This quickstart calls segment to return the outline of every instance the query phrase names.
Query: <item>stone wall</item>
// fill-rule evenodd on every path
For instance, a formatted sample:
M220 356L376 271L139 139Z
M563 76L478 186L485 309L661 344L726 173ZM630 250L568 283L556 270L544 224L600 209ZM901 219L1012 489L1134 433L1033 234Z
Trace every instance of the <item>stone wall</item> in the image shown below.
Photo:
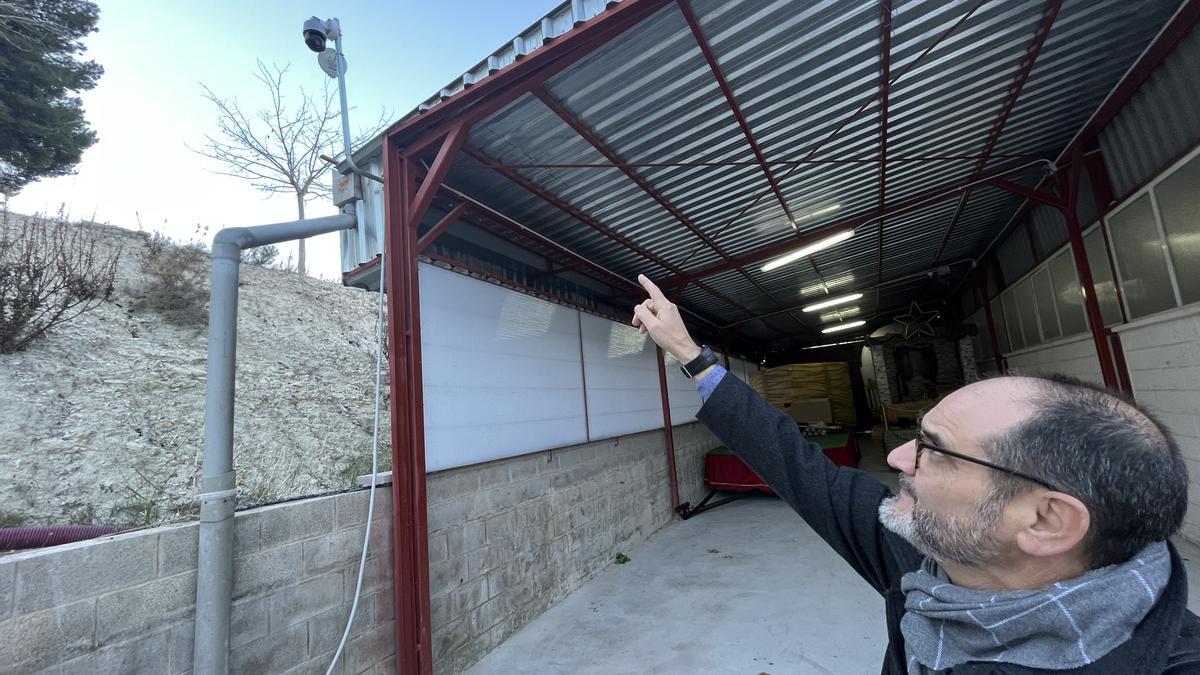
M198 524L189 522L0 557L0 665L5 673L188 673L192 665ZM353 597L367 510L367 491L356 491L238 512L235 519L235 550L230 671L241 674L325 671L338 644ZM391 673L395 671L391 564L390 489L378 490L370 556L354 631L336 673Z
M672 520L664 434L661 429L440 472L428 477L428 523L430 534L430 582L434 667L436 673L459 673L614 561L616 554L625 552ZM720 442L698 422L673 427L681 499L696 502L702 493L702 455Z

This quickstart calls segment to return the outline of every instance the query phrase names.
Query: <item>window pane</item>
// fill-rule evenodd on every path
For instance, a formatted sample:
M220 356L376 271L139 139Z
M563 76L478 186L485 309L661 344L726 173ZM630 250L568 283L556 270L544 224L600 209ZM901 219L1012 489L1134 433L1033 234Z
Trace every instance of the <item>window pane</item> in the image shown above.
M1037 320L1037 314L1032 285L1030 276L1015 286L1013 290L1014 300L1022 328L1021 332L1026 347L1034 346L1041 343Z
M1037 303L1037 311L1044 340L1049 340L1061 337L1061 333L1058 323L1049 269L1044 267L1032 276L1033 290Z
M1011 347L1013 351L1023 349L1026 345L1021 328L1020 316L1016 309L1015 296L1014 289L1008 289L1001 297L1002 304L1008 328Z
M1011 349L1007 331L1006 322L1000 300L994 299L990 302L993 317L993 321L997 335L1001 354L1007 354ZM983 327L986 331L986 317L985 315ZM990 336L988 336L989 352L990 355Z
M1150 199L1147 193L1109 219L1109 230L1121 277L1121 285L1126 297L1132 319L1171 308L1176 304L1166 265L1162 241L1158 233Z
M1200 155L1181 167L1154 188L1167 237L1182 298L1185 303L1200 301Z
M1082 296L1071 252L1068 250L1058 255L1050 261L1049 268L1052 279L1053 291L1061 325L1064 336L1076 335L1088 331ZM1112 285L1110 277L1108 285L1111 290ZM1101 303L1102 314L1104 309L1103 303Z
M1113 280L1112 271L1108 256L1105 249L1102 230L1098 227L1084 237L1085 249L1104 324L1110 326L1121 323L1121 312L1118 298ZM1082 308L1082 295L1079 300ZM1078 280L1075 287L1078 291Z

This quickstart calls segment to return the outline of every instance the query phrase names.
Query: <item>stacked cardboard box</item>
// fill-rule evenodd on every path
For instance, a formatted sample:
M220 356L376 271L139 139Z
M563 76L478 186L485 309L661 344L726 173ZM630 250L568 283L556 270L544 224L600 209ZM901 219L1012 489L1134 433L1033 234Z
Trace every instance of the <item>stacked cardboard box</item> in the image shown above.
M816 399L829 399L834 424L855 425L856 419L848 363L828 363L792 364L750 373L750 385L772 404L784 410L793 402Z

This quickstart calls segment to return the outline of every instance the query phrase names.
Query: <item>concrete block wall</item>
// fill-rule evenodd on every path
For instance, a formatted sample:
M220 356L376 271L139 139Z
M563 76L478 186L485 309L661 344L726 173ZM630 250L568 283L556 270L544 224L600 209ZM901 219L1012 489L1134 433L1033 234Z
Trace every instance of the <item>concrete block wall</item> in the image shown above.
M1057 373L1072 376L1092 383L1104 384L1097 355L1091 333L1081 335L1056 341L1033 348L1019 351L1007 355L1009 373L1013 374L1028 373Z
M190 673L192 662L198 523L186 523L0 557L0 671L7 673ZM230 660L231 671L241 674L324 672L338 644L353 596L367 510L366 490L240 511L235 517L235 559ZM336 673L394 673L394 640L391 565L390 489L378 491L370 557L354 631Z
M958 352L960 360L960 366L964 384L969 384L980 380L972 338L968 336L958 341Z
M1190 477L1189 506L1182 534L1194 543L1200 543L1200 304L1193 304L1182 308L1132 322L1115 329L1121 338L1136 401L1145 405L1169 428L1176 440L1187 463Z
M459 673L615 560L616 552L637 555L630 548L672 520L664 435L661 429L434 473L427 478L432 639L435 673ZM697 422L674 427L679 475L695 476L694 463L719 442ZM696 490L689 482L688 495Z

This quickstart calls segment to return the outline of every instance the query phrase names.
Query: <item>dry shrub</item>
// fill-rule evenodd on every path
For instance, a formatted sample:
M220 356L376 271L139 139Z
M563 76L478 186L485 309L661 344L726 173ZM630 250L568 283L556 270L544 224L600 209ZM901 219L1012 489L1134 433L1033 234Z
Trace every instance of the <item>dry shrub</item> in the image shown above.
M183 327L202 328L207 326L209 256L202 246L194 244L179 244L159 233L155 233L147 238L146 247L140 258L140 266L143 277L134 306L137 311L151 310L170 323Z
M50 329L98 306L112 297L119 251L106 258L98 256L96 231L89 227L41 217L13 218L6 212L0 215L0 347L0 353L10 353L23 349Z

